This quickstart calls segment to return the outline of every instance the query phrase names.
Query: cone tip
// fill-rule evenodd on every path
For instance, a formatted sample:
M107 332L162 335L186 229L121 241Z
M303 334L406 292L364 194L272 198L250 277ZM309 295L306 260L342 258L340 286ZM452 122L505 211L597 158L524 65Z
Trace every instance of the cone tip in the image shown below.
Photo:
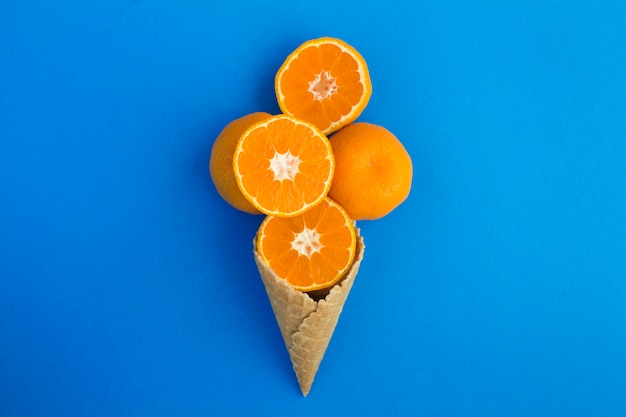
M299 383L302 394L305 398L309 393L311 388L312 383L306 384Z

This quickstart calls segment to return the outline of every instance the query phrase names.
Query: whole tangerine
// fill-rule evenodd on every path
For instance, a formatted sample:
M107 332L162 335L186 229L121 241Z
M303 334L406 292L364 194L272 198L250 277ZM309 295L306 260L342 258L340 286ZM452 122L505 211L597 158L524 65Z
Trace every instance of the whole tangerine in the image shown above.
M384 217L405 201L410 192L413 172L410 155L397 137L384 127L370 123L358 122L344 127L329 138L335 158L335 175L328 196L341 205L353 220L374 220Z
M226 125L218 136L213 144L209 164L209 169L212 180L219 195L229 204L233 207L241 211L251 214L262 214L244 197L237 184L233 169L233 161L234 153L241 135L251 126L256 123L271 117L271 114L264 112L255 112L243 116L232 121Z

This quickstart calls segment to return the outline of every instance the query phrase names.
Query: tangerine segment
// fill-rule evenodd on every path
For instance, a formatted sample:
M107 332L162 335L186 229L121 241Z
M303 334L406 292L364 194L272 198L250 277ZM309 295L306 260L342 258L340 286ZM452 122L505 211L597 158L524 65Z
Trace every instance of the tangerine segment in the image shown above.
M282 112L314 124L325 134L329 134L354 121L362 112L368 103L372 90L371 81L365 60L354 48L345 42L335 38L325 37L305 42L289 55L278 71L275 80L275 87L278 103Z
M238 142L233 159L233 167L238 186L246 199L262 213L282 217L295 216L316 205L326 196L331 186L335 164L331 146L328 138L313 125L286 115L277 115L253 125L244 132Z
M261 257L280 278L284 279L296 289L305 292L328 288L336 284L349 269L354 259L356 248L356 234L353 222L342 207L329 198L324 198L319 204L300 215L290 218L267 216L262 223L257 234L257 250Z

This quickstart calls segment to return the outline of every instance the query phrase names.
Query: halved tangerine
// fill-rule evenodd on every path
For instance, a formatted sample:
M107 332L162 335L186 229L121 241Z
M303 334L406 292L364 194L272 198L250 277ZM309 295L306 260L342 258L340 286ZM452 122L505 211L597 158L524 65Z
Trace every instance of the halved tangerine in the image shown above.
M257 233L256 244L259 255L280 278L284 279L296 289L305 292L321 290L332 286L338 282L350 268L354 259L357 239L354 224L342 207L329 198L324 198L319 204L296 217L286 218L267 216L262 223Z
M335 163L330 142L326 136L311 124L286 115L277 115L269 118L251 126L243 133L236 147L233 159L234 174L238 185L243 195L262 213L281 217L296 216L319 203L328 194L334 173Z
M314 124L325 134L329 134L354 121L362 112L368 103L372 90L371 82L366 62L357 50L342 40L330 37L324 37L305 42L288 56L278 71L275 80L275 87L278 103L282 112Z

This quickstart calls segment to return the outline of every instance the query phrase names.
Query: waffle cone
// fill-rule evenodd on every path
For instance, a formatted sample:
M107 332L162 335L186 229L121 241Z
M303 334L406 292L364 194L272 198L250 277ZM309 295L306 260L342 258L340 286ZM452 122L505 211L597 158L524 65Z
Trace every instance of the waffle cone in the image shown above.
M295 289L284 280L278 277L261 258L254 247L254 257L283 338L291 359L302 394L306 396L310 391L313 381L333 333L346 300L351 289L363 257L364 249L363 240L357 228L357 241L355 258L353 264L342 280L336 284L325 294L317 294L312 296ZM323 297L316 301L317 296Z

